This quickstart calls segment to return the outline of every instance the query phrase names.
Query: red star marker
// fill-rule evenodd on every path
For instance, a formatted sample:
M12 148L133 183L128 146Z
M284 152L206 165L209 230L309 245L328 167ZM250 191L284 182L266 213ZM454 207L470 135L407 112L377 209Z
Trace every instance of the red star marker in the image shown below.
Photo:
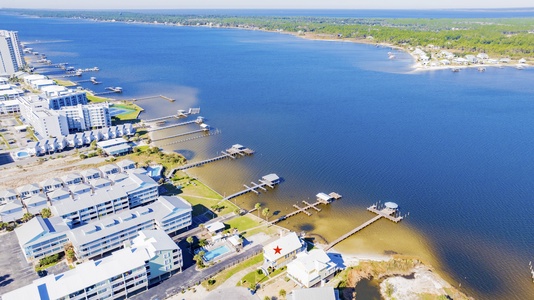
M281 254L281 250L283 250L278 246L272 250L276 251L275 252L275 254Z

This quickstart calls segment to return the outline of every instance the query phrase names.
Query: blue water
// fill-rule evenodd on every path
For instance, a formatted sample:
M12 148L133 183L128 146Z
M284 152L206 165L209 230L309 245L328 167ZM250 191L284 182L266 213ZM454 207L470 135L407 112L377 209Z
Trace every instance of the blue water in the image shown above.
M488 68L483 74L473 70L410 73L411 57L396 52L397 60L389 61L386 53L392 49L346 43L309 41L286 35L253 31L105 23L71 20L24 18L1 15L0 28L18 30L22 40L32 42L32 47L56 62L69 62L77 68L99 66L101 86L86 85L97 90L109 86L122 86L125 94L112 96L125 99L164 94L178 100L172 103L162 100L139 102L146 110L140 117L150 118L168 115L178 109L201 107L208 124L221 130L222 134L164 147L183 154L191 161L212 157L237 142L257 151L254 157L230 161L221 161L192 170L216 190L227 195L243 188L244 184L275 171L285 180L274 191L237 198L238 204L251 209L257 201L277 213L289 213L291 205L321 192L339 191L343 198L312 217L297 217L284 226L320 234L331 241L366 219L365 207L379 200L399 203L403 212L410 212L409 218L394 227L381 221L358 234L372 240L391 240L391 251L403 238L396 228L412 228L456 282L483 299L527 299L534 291L528 272L528 261L534 258L533 200L534 145L534 67L524 70ZM173 131L198 129L194 125Z
M207 262L211 261L217 257L222 255L230 251L230 249L226 246L224 245L207 252L206 252L204 256L204 260Z

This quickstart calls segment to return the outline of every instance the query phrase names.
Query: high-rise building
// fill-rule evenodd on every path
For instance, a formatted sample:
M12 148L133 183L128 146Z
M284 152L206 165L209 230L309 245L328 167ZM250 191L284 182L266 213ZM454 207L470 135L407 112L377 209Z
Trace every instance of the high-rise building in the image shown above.
M21 46L18 37L18 32L12 31L0 30L0 75L11 75L20 70L24 67L24 63Z

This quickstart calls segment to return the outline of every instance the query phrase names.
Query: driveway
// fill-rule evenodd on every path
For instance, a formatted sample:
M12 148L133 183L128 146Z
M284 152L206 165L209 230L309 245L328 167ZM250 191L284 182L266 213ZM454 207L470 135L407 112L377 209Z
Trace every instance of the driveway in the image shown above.
M39 278L32 265L27 263L20 248L14 231L0 234L0 295L32 283L34 280Z

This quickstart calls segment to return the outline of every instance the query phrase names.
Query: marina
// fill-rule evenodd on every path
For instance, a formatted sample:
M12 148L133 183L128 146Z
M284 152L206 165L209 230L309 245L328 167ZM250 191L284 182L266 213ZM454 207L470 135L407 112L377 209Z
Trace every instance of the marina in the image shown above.
M167 177L171 177L176 171L180 171L196 167L226 158L235 159L240 155L243 156L247 155L251 155L255 152L249 148L245 148L241 145L237 144L230 148L225 151L220 151L221 155L208 159L197 162L189 163L179 167L173 169L168 173Z
M396 216L398 211L398 204L391 202L386 202L381 209L378 203L367 208L367 210L378 215L364 223L345 234L335 240L329 244L324 250L327 251L339 243L360 231L382 218L385 218L395 223L399 222L404 218L401 216Z
M168 119L177 118L186 117L190 115L199 114L200 112L200 108L190 108L187 112L184 110L178 110L176 115L170 115L156 118L144 120L144 122L149 123L166 120Z

